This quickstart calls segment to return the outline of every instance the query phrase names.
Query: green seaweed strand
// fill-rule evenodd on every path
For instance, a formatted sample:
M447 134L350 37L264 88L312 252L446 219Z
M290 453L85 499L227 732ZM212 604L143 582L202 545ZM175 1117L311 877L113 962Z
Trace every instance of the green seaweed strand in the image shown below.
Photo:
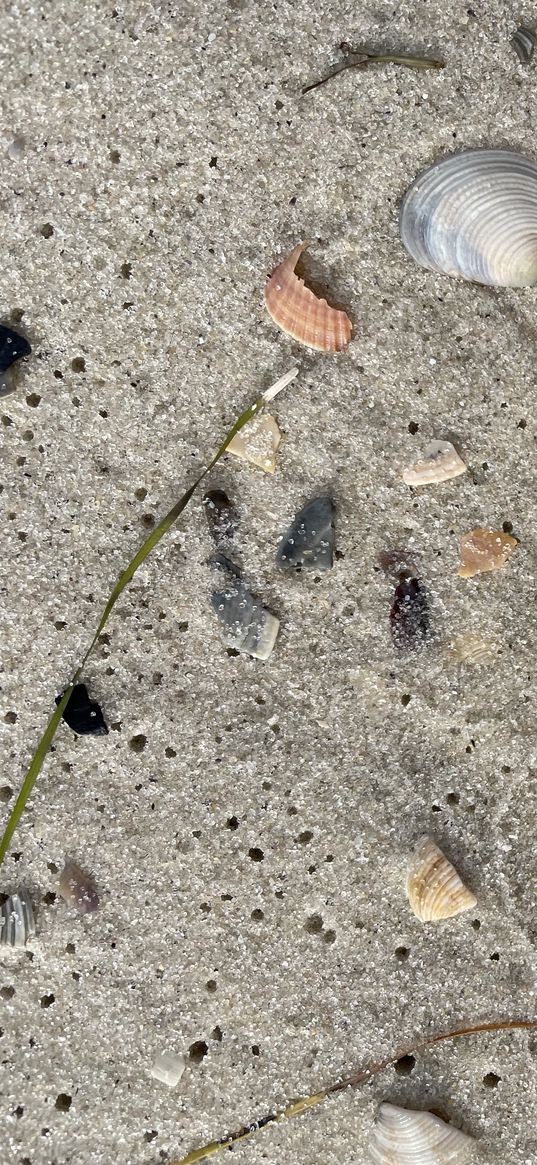
M119 598L139 568L176 521L188 504L197 488L225 453L234 436L253 418L262 407L270 401L298 375L298 368L293 368L262 394L236 420L216 453L194 482L173 506L143 543L119 577L107 601L92 639L61 700L54 710L33 755L14 806L8 819L0 844L0 865L4 859L14 833L19 823L58 727L74 686L79 682L85 666Z

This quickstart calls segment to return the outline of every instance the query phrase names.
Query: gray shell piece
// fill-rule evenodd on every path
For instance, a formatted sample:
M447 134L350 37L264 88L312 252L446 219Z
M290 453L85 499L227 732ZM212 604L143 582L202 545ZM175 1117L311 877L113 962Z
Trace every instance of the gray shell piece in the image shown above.
M228 559L221 555L216 555L209 561L222 572L226 582L222 589L214 591L211 597L212 606L223 628L225 642L228 647L262 660L268 659L273 649L279 629L279 620L257 599L251 594L241 577L239 569Z
M333 524L334 504L329 497L319 497L306 504L297 514L277 550L276 561L279 567L286 570L311 569L322 572L332 568L335 537Z
M35 924L32 904L29 893L25 888L21 888L18 893L11 895L0 908L0 946L16 949L24 949L28 939L35 935Z
M524 64L529 63L533 54L537 40L537 35L534 30L525 26L521 26L516 31L511 39L511 43L520 61Z
M537 283L537 163L521 154L502 150L476 149L450 155L419 174L405 194L400 211L400 235L404 246L418 264L441 273L492 286L530 286Z

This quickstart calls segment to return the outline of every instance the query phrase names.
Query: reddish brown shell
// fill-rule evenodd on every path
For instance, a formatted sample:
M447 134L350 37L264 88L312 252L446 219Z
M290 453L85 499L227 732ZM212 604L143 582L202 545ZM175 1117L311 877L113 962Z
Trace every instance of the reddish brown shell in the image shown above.
M299 342L319 351L334 352L345 350L350 342L352 331L351 321L344 311L330 307L325 300L316 296L295 273L295 267L307 244L301 243L296 246L291 253L274 271L267 284L265 291L265 305L272 319L286 333Z

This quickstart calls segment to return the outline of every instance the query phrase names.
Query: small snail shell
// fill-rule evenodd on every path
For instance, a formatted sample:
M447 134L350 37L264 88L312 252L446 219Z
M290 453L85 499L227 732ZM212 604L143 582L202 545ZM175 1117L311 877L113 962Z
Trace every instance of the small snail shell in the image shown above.
M400 216L400 233L403 244L418 264L442 273L487 285L521 287L537 284L537 163L521 154L502 150L476 149L447 156L418 175L404 196Z

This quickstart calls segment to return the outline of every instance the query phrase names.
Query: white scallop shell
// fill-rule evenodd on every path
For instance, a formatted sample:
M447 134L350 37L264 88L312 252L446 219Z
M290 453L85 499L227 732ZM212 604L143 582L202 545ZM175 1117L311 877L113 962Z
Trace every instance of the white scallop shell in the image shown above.
M441 273L488 285L520 287L537 284L537 162L520 154L503 150L477 149L449 155L419 174L405 194L400 212L400 233L403 244L417 263Z
M384 1102L380 1107L369 1145L370 1158L374 1165L461 1165L469 1159L474 1145L473 1139L429 1112L409 1110Z
M456 477L466 472L467 467L450 441L435 440L427 446L421 459L402 472L403 481L408 485L415 486L439 483Z
M477 900L471 891L465 886L456 870L433 840L426 836L417 844L407 878L406 890L410 905L416 916L423 922L432 922L453 917L464 911L475 907Z

